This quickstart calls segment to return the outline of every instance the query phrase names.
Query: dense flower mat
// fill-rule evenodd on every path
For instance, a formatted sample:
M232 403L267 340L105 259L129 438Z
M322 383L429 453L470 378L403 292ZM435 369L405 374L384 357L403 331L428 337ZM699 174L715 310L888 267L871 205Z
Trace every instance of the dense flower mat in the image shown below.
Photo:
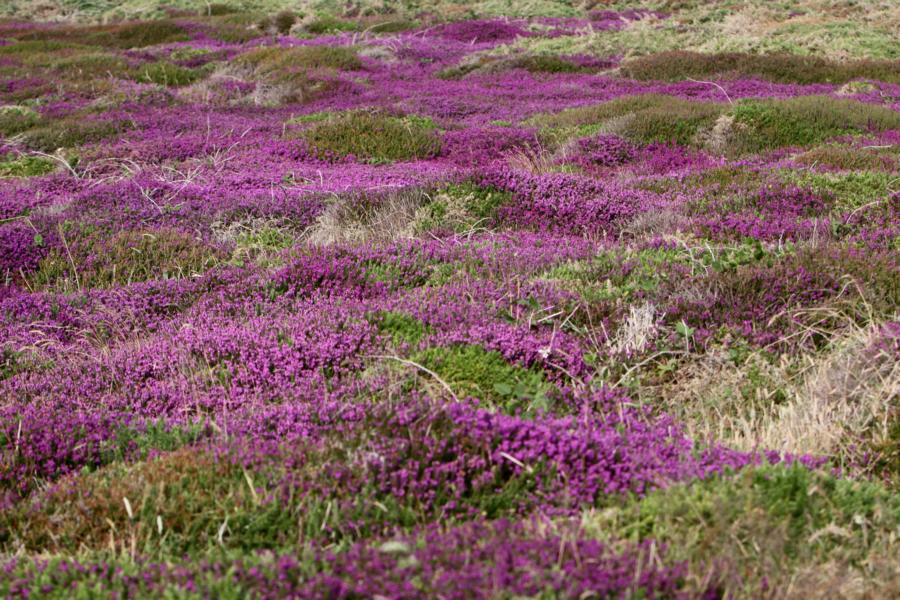
M21 20L0 21L0 593L10 597L572 597L888 597L899 592L900 350L900 61L896 10L800 3L800 10L687 3L596 6L550 1L503 19L489 1L430 13L352 8L341 14L277 12L274 1L248 12L211 4L203 16L172 10L167 18L100 25L26 22L21 1L9 6ZM72 16L88 18L103 7L72 4ZM834 45L822 48L813 32L828 26ZM766 36L748 15L770 19Z

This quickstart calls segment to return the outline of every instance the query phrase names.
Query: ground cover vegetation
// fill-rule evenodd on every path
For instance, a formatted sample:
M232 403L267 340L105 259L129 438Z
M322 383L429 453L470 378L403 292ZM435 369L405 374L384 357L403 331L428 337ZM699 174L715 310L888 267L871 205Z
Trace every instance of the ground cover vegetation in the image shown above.
M13 0L0 7L0 591L3 597L620 598L886 598L900 595L900 14L891 2L610 2L555 0L291 1Z

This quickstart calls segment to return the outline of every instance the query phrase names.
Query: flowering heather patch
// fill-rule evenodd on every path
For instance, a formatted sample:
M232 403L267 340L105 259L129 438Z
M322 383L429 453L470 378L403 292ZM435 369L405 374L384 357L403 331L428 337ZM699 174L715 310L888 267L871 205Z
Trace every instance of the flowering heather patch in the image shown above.
M732 3L424 1L412 12L393 1L301 12L286 0L212 3L196 15L193 3L73 3L64 24L55 8L23 19L30 3L13 0L0 23L0 595L5 597L618 598L892 597L898 595L900 316L900 59L876 20L897 21L882 3L804 3L800 12L757 4L752 14Z

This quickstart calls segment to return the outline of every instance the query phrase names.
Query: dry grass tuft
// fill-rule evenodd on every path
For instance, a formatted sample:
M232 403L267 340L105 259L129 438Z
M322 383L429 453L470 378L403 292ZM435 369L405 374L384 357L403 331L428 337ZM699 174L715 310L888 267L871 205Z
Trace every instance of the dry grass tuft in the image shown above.
M667 393L667 408L682 415L691 436L701 439L717 439L726 444L744 450L776 448L789 453L825 455L859 459L871 442L876 446L889 436L889 417L900 396L900 368L881 325L873 323L865 327L850 325L822 353L805 355L794 361L785 354L777 363L767 359L759 352L753 352L739 365L735 365L725 350L712 350L698 360L683 367L679 383Z
M429 201L429 195L420 188L404 188L375 196L355 195L337 199L324 210L306 239L309 244L318 246L341 243L387 242L415 237L415 222L418 209Z
M610 341L610 348L613 353L629 355L643 351L659 334L659 315L656 308L652 303L647 302L640 305L630 307L628 316L622 326L618 328L615 335Z

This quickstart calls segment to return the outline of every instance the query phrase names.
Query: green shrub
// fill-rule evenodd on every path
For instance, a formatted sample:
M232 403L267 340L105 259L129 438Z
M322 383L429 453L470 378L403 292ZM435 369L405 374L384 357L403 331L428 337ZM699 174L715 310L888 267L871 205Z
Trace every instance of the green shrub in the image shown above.
M700 131L711 128L722 111L721 106L714 103L679 101L666 106L649 108L635 114L633 119L622 126L621 134L625 137L642 143L661 142L672 142L682 145L691 145Z
M184 29L176 23L168 20L149 21L129 23L112 27L87 38L91 43L125 49L130 48L137 48L181 41L187 41L189 37Z
M467 182L459 184L451 184L435 192L428 203L419 210L416 215L415 229L420 232L439 230L449 230L457 232L471 231L473 228L490 226L495 222L498 209L512 200L512 193L481 187L472 183Z
M257 29L249 27L243 17L247 16L246 12L245 13L227 14L222 17L212 17L206 21L207 25L204 29L205 34L214 39L230 43L243 43L260 37L264 34Z
M121 133L133 127L133 123L129 121L106 121L86 120L82 118L69 117L30 129L23 136L25 145L31 149L51 152L59 148L70 148L96 142Z
M38 125L42 120L41 116L35 111L29 108L21 106L2 106L0 109L0 135L5 136L12 136L21 133Z
M843 479L797 466L778 466L748 469L734 476L723 476L653 492L644 498L588 516L585 525L600 537L635 541L650 540L665 544L670 549L669 560L688 560L690 571L689 579L697 584L713 564L718 564L716 584L722 592L759 588L765 579L776 590L787 584L800 567L835 562L865 572L867 561L879 555L883 560L891 555L892 538L900 522L900 499L876 483Z
M839 144L823 144L807 151L795 158L798 163L811 166L816 165L833 169L848 170L876 170L891 171L900 170L900 146L895 145L884 148L862 148Z
M323 16L316 19L304 26L304 30L309 33L317 35L339 32L352 31L360 31L360 25L353 21L342 20L331 16Z
M832 196L835 201L835 207L839 210L852 210L867 204L881 200L886 200L896 188L897 178L896 174L880 171L862 171L838 173L822 173L803 171L801 172L788 172L782 177L793 184L811 188L818 193Z
M297 20L297 15L290 11L285 10L278 13L273 17L272 22L274 27L277 32L283 35L287 35L290 31L292 27Z
M787 54L757 54L735 53L709 54L681 51L674 51L654 54L631 60L621 67L622 74L633 79L674 81L695 78L760 78L775 82L804 84L821 83L844 83L856 78L866 78L895 83L900 82L900 61L881 61L863 60L839 62L816 57Z
M152 83L167 86L176 87L190 84L202 78L204 74L204 70L185 68L166 61L157 61L140 67L132 77L137 81Z
M736 153L759 152L789 146L809 146L842 134L871 132L900 128L900 113L887 107L824 96L806 96L780 100L748 100L738 103L733 109L734 122L728 143L730 149Z
M434 372L451 387L459 398L471 396L490 406L509 411L543 409L550 408L547 395L551 388L540 371L510 365L499 352L486 350L477 345L456 345L447 347L431 347L414 355L413 360Z
M889 421L886 436L873 445L872 449L875 460L874 468L890 483L895 491L900 483L900 411L895 410Z
M397 33L410 30L415 28L419 25L414 21L402 19L398 19L384 20L382 16L381 21L367 26L365 30L371 33Z
M234 245L230 262L242 266L248 261L252 261L264 266L281 265L280 252L294 245L296 238L290 230L272 225L264 225L259 227L250 227L235 236Z
M186 234L174 230L136 231L123 231L110 237L91 231L79 231L69 228L68 237L71 257L64 251L54 250L42 260L37 271L29 275L30 284L37 288L66 292L77 288L104 288L157 279L187 278L203 272L228 258L223 252Z
M519 60L514 63L515 68L522 68L530 72L565 73L579 72L583 69L574 63L565 60L556 56L542 55L537 56L530 56Z
M120 57L110 53L100 52L90 52L82 53L55 59L48 66L57 72L58 76L68 79L88 79L100 76L105 77L111 75L118 77L125 77L132 70L127 61Z
M57 165L53 160L37 156L24 156L6 155L6 157L0 156L0 177L27 177L40 176L48 173L54 170Z
M633 140L641 143L673 141L683 145L693 143L695 136L702 130L710 128L726 108L723 104L708 102L695 102L658 94L645 94L618 98L602 104L568 109L556 114L546 114L533 117L529 122L542 128L542 133L548 141L558 143L569 139L593 134L605 127Z
M258 48L237 56L232 62L236 66L251 70L254 78L266 84L270 89L268 103L277 104L292 102L305 102L319 98L331 92L343 83L329 73L336 70L357 70L363 67L354 49L346 47L332 46L310 46L289 48L273 47Z
M358 70L362 68L362 64L357 54L353 48L342 46L301 46L292 48L270 47L258 48L242 54L233 59L234 64L251 67L259 74L264 75L299 69L317 69L326 68L338 70Z
M240 11L235 7L221 3L212 3L203 8L199 11L200 16L219 16L233 14Z
M440 70L436 75L439 79L458 80L473 72L481 72L488 73L512 69L523 69L533 73L568 73L593 72L597 70L595 67L583 66L559 56L549 55L529 55L510 58L503 58L482 56L475 60L467 60L457 65Z
M82 49L84 46L70 42L66 42L54 40L44 40L40 39L28 40L27 39L5 46L0 46L0 55L12 55L43 54L57 52L67 49Z
M179 25L173 21L162 19L163 20L132 22L120 24L85 27L71 26L55 27L33 31L19 37L24 41L35 41L50 44L56 43L81 44L125 49L142 47L188 40L187 32Z
M529 119L530 123L547 128L568 128L598 124L611 119L637 113L645 110L659 108L675 102L684 102L673 97L657 94L642 94L625 96L599 104L566 109L557 113L545 114L538 115Z
M357 158L377 162L424 159L435 156L440 152L441 144L434 125L429 119L411 115L399 116L373 111L352 111L330 119L300 133L299 137L307 141L311 150L320 158L327 159L352 155Z

